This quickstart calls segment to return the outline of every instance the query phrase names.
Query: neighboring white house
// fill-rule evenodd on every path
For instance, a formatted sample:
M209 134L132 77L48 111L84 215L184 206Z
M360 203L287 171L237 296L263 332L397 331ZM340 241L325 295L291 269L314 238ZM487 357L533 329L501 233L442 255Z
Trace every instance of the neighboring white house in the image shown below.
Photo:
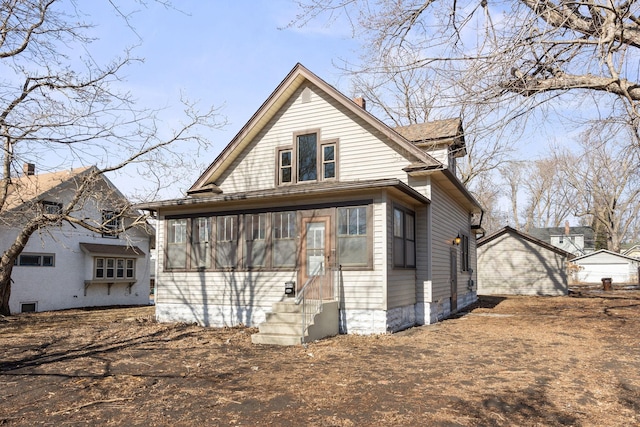
M595 251L595 234L593 228L585 226L571 227L567 225L564 227L537 228L529 230L528 234L533 237L550 244L574 255L579 256L590 253Z
M475 283L475 229L470 220L482 210L454 173L455 158L466 155L461 121L456 119L392 129L366 111L363 99L351 100L298 63L190 189L186 198L139 205L140 209L155 211L158 217L156 291L156 314L158 321L184 321L216 326L245 324L255 326L275 317L272 312L285 297L287 285L302 299L314 286L327 285L317 299L338 300L339 307L327 322L338 324L342 333L384 333L434 321L476 301Z
M634 258L640 259L640 245L637 244L621 252L623 255L628 256Z
M502 294L531 295L566 295L568 291L567 261L574 256L568 252L507 226L500 230L479 240L477 245L478 257L478 295Z
M100 197L89 197L80 204L73 216L95 224L106 223L114 232L106 235L96 234L84 228L66 222L39 230L32 235L13 268L11 292L9 306L12 313L55 310L91 306L136 305L149 304L149 244L152 235L147 231L137 227L122 231L126 217L119 217L116 213L118 207L126 204L126 200L107 178L101 176L100 180L94 184ZM18 234L20 223L32 212L57 213L72 197L81 177L90 172L93 168L84 168L45 174L35 174L34 164L28 164L22 176L12 178L9 190L9 195L2 214L4 226L0 229L0 249L5 250L12 244Z
M599 251L575 258L571 261L577 267L574 271L574 281L577 283L601 283L603 278L611 278L613 284L635 284L639 283L639 276L640 260L636 258L631 257L606 250L599 250Z

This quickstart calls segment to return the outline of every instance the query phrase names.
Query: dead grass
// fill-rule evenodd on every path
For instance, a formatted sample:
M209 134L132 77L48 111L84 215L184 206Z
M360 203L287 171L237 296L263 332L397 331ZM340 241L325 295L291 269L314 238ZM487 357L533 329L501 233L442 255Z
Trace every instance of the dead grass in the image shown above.
M153 323L153 307L78 310L21 315L0 320L0 425L188 425L368 426L389 425L490 426L619 426L640 424L640 339L640 291L583 294L571 297L486 297L468 314L433 325L414 328L392 335L368 336L340 336L301 347L252 346L249 335L256 330L241 328L209 329L187 324L170 325Z

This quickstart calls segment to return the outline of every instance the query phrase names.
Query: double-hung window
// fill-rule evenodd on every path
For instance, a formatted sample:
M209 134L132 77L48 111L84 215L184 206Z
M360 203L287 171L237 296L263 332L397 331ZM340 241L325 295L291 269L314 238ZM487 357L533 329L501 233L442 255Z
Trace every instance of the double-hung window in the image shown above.
M337 140L325 141L320 141L318 131L295 135L293 147L280 148L277 152L277 163L278 167L277 174L277 184L282 185L296 183L314 182L337 179L338 173L338 153Z
M367 207L346 207L344 208L338 208L338 257L340 265L347 267L352 266L367 266L369 262L368 233L367 220Z
M291 149L283 149L278 152L278 161L279 165L278 172L279 176L278 180L279 184L287 184L293 182L293 154Z
M470 271L470 266L469 243L469 236L463 234L461 235L462 267L462 271Z
M393 211L393 234L394 238L393 245L393 261L395 267L413 268L416 264L415 249L415 217L413 213L396 207Z
M322 176L324 180L336 178L336 143L330 143L322 145Z
M111 210L106 210L102 212L102 227L105 231L102 233L102 237L118 238L118 232L121 227L121 219L120 215L116 212Z

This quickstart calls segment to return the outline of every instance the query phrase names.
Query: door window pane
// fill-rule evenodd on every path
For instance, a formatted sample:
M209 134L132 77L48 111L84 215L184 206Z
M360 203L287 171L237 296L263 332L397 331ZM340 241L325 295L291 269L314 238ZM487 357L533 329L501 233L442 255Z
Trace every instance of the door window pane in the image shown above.
M307 276L318 275L323 275L325 267L324 265L325 255L325 222L311 222L307 224L306 248L307 266Z

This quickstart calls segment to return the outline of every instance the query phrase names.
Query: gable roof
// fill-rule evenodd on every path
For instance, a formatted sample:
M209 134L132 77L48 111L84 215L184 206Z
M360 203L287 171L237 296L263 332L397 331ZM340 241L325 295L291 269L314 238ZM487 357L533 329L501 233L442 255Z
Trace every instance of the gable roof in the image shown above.
M50 173L29 175L25 175L18 177L12 177L6 201L3 210L9 210L17 208L25 204L42 200L46 200L47 196L54 193L67 183L87 174L96 167L94 166L86 167Z
M395 131L340 92L303 66L299 62L278 86L257 111L186 193L191 194L210 189L216 190L215 182L241 153L250 142L274 116L299 87L306 82L312 83L348 110L367 123L394 143L400 148L415 157L417 162L425 167L435 168L441 166L439 162L427 153Z
M478 240L477 245L478 248L486 244L507 233L512 234L546 249L564 256L570 259L574 257L573 254L532 236L508 226L505 227L497 231Z
M621 253L624 255L630 256L628 255L635 252L640 252L640 244L636 244L625 250L625 251Z
M529 230L529 234L541 240L550 241L550 236L555 236L566 235L566 227L549 227L547 228L534 228ZM575 227L569 227L569 235L584 235L585 247L589 248L594 246L594 239L595 233L592 227L586 226L579 226Z
M582 261L588 258L603 254L611 256L616 257L629 261L638 262L639 259L607 250L606 249L602 249L597 251L584 255L574 258L573 261Z
M446 144L452 146L456 157L460 157L466 154L466 149L462 125L462 120L458 118L447 119L434 121L397 127L394 130L420 148L428 148L434 145L441 144Z

